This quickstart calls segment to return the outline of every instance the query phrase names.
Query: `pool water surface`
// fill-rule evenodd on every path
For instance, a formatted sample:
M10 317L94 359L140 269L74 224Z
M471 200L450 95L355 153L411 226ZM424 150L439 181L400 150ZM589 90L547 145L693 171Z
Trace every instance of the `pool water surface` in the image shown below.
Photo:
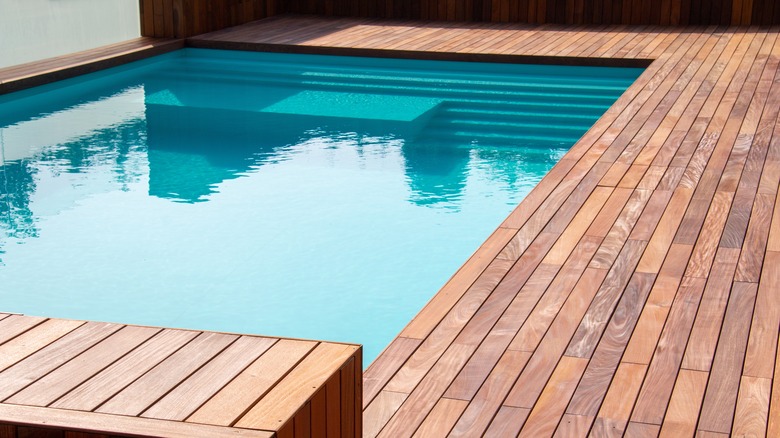
M0 97L0 311L55 317L364 343L364 365L368 365L564 154L641 73L643 69L469 63L297 55L186 49L129 65Z

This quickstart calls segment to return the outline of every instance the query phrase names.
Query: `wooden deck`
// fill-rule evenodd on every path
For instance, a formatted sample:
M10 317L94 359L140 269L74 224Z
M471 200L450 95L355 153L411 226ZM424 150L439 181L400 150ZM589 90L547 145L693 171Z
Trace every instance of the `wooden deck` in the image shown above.
M181 48L184 46L184 40L141 37L126 41L80 52L46 59L0 69L0 95L108 68Z
M300 17L280 17L193 39L189 44L263 49L360 53L372 50L400 50L408 56L481 56L485 54L575 58L654 60L647 70L569 152L364 373L364 436L400 437L475 436L657 436L780 436L780 382L774 380L780 319L780 207L777 194L780 177L780 42L777 28L560 27L495 24L436 24Z
M109 436L198 437L330 437L353 436L360 431L361 347L356 345L321 342L43 318L0 313L0 438L42 437L77 438L105 438Z

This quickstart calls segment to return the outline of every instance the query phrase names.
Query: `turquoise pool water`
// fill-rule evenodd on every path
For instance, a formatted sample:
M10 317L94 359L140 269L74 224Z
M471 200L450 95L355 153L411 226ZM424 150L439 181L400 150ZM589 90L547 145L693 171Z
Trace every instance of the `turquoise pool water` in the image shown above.
M272 54L187 49L145 61L0 98L0 311L60 317L364 343L366 366L434 294L554 164L636 78L642 69L466 63Z

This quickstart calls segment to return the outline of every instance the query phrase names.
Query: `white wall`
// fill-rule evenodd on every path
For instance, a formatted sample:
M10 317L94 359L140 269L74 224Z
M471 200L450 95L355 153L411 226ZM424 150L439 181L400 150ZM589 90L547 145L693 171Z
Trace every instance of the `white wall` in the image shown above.
M133 38L140 37L139 0L0 0L0 68L73 52L84 50Z

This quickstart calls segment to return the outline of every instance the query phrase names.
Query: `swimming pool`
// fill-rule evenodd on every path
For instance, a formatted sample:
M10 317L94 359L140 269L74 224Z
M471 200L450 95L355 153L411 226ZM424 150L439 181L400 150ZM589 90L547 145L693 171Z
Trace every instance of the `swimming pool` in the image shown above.
M468 63L239 52L187 49L114 69L0 97L0 310L37 315L363 343L367 365L446 281L568 149L641 73L642 69Z

